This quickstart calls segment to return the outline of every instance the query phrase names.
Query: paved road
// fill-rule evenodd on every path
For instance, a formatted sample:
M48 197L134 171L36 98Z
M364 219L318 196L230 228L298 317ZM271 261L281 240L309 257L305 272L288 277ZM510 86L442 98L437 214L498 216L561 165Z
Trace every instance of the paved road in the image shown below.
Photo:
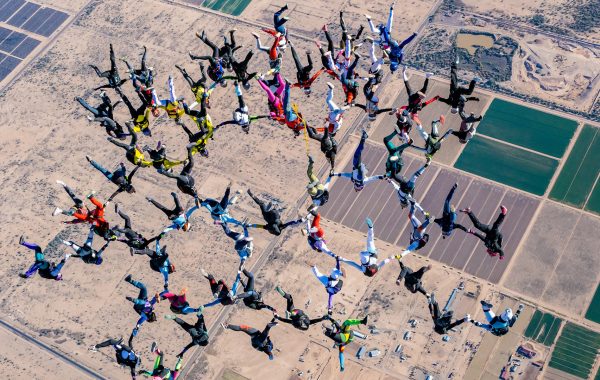
M20 338L34 345L56 357L65 363L84 374L89 378L103 380L107 379L92 369L73 360L61 352L55 349L35 338L25 333L4 320L0 320L0 325Z

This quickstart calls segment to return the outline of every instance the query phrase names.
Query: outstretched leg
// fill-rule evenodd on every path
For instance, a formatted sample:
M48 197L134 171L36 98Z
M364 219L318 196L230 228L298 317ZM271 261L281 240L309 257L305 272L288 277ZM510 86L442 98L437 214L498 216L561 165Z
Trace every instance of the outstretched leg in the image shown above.
M281 17L281 15L286 9L287 11L287 4L278 11L274 13L274 26L275 30L285 36L287 31L284 25L287 21L287 17Z
M364 130L360 141L354 153L353 160L353 169L358 170L359 172L359 179L362 179L362 167L361 162L362 150L363 152L365 142L368 136Z
M368 232L367 234L366 249L368 252L373 253L377 252L374 241L374 228L371 219L367 218Z
M503 222L505 217L505 213L503 212L499 214L496 220L492 226L492 231L497 231L501 226Z
M272 104L274 104L275 103L277 99L275 95L271 90L268 84L267 84L262 80L259 77L258 82L260 86L266 93L268 98L268 102Z
M160 210L168 217L174 216L174 211L164 206L158 202L151 198L148 198L148 201L154 205L154 206Z
M95 161L90 159L89 156L86 156L86 157L91 165L96 169L102 173L107 179L111 180L113 177L113 173L103 167L99 163Z
M192 153L192 150L193 146L192 146L188 148L188 158L187 163L182 170L180 174L180 176L186 177L186 176L190 175L194 165L194 161Z
M453 184L455 185L453 186L448 194L444 204L443 214L445 215L449 215L452 213L451 204L451 200L455 191L457 187L457 184Z
M290 46L291 51L295 64L297 72L299 73L303 71L303 66L297 53L293 45Z
M276 325L277 324L273 322L269 322L260 334L258 338L261 341L265 341L269 335L270 329Z
M334 87L330 86L328 92L326 100L326 102L329 108L330 112L336 112L340 110L340 109L337 105L333 100L333 88Z
M467 213L473 224L475 228L485 233L489 233L491 230L490 226L485 224L481 223L472 211L469 210Z
M259 198L249 189L248 189L247 193L260 208L262 213L266 213L266 212L270 211L270 205L269 207L270 202L263 201Z
M227 325L227 329L229 329L235 331L241 331L252 337L256 336L256 335L260 334L260 331L247 325Z
M220 202L219 203L220 206L223 211L226 210L229 205L230 187L232 186L228 185L222 198Z
M459 86L457 75L457 66L456 61L453 61L451 65L450 76L451 80L450 85L450 94L454 93Z
M88 104L83 98L79 97L76 98L76 99L83 107L94 115L94 117L100 117L101 115L97 108L95 108Z
M70 187L63 183L61 183L62 186L69 196L73 201L75 206L79 208L79 207L83 207L84 205L83 201L78 197Z

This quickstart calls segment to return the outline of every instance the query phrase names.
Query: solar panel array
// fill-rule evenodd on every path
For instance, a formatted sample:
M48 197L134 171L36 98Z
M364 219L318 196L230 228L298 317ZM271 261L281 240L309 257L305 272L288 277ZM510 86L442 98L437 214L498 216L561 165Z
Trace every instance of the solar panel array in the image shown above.
M45 37L50 37L70 16L66 13L23 0L6 0L0 4L0 82L6 77L42 42L14 29L19 29ZM2 26L3 23L13 28L7 28Z

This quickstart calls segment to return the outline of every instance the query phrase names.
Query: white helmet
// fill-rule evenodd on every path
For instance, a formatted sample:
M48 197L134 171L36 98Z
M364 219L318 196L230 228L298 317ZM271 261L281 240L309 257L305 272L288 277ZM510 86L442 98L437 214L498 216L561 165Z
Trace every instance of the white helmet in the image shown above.
M511 320L513 317L513 312L511 308L507 308L501 315L500 317L503 321L507 322Z
M341 271L337 269L333 269L330 274L329 278L332 280L337 280L342 274L342 272Z

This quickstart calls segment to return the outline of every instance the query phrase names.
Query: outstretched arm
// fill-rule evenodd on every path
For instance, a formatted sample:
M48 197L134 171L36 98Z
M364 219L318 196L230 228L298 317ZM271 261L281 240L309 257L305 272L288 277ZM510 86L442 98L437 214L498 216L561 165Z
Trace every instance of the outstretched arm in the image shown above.
M309 320L309 325L311 325L317 323L318 323L329 318L328 314L323 316L318 318L312 319Z
M419 134L424 141L428 141L427 140L429 136L424 130L420 121L420 119L419 119L415 116L414 120L416 125L417 130Z
M388 182L393 186L396 191L399 191L400 190L400 186L390 179L388 179Z
M444 141L453 131L453 129L448 129L446 132L439 140L440 143Z
M423 107L424 107L435 101L439 99L439 96L436 96L428 100L423 103Z
M177 179L179 178L179 175L177 174L172 173L168 171L160 169L161 170L158 170L159 173L166 176L170 178Z
M312 271L316 278L325 286L327 286L328 277L324 275L320 272L316 266L312 266Z
M132 184L131 183L131 181L133 177L137 171L140 167L141 166L136 166L132 171L127 178L128 183Z

